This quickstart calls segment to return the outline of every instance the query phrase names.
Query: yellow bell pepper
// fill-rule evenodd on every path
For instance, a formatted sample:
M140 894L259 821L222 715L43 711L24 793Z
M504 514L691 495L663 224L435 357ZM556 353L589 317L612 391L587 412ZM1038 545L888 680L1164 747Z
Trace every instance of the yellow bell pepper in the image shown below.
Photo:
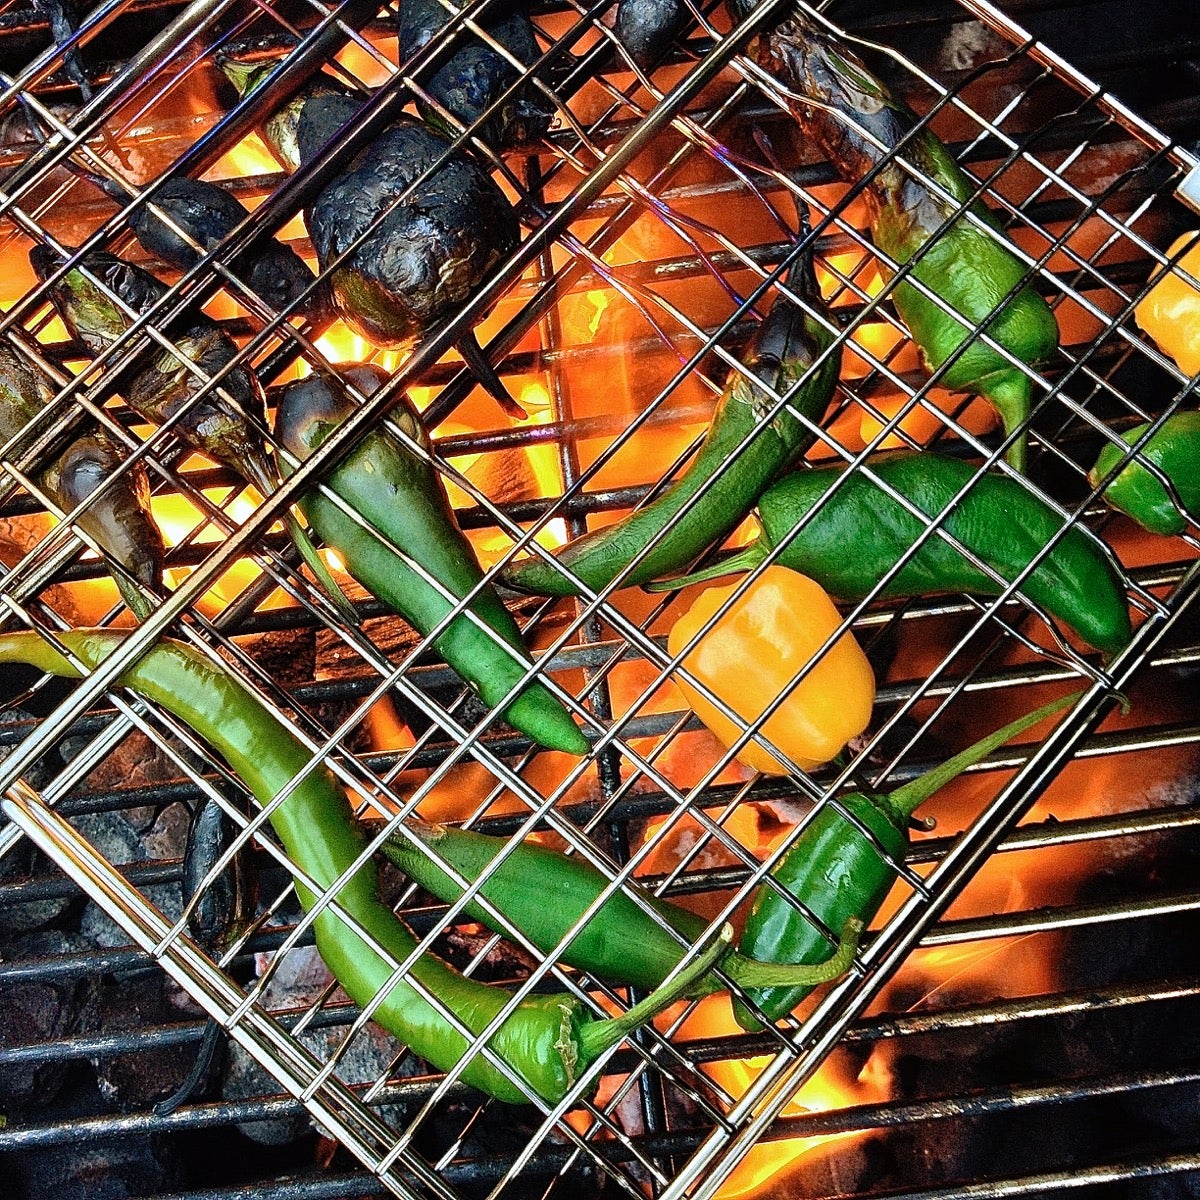
M764 571L683 660L682 667L749 723L755 721L784 691L790 694L760 729L764 738L805 771L831 760L870 721L875 695L875 682L869 663L851 632L844 632L797 686L791 685L841 623L841 616L825 591L815 581L783 567L773 566ZM672 628L667 642L672 656L679 654L738 588L740 580L726 587L706 589ZM745 729L723 714L681 675L677 680L689 705L724 746L731 747ZM785 764L756 742L748 741L736 756L747 766L769 775L787 774Z
M1175 271L1171 271L1156 283L1134 310L1138 325L1152 337L1162 351L1174 359L1185 374L1191 376L1200 372L1200 290ZM1178 238L1167 253L1172 258L1191 243L1191 247L1179 261L1178 267L1200 281L1200 234L1193 232Z

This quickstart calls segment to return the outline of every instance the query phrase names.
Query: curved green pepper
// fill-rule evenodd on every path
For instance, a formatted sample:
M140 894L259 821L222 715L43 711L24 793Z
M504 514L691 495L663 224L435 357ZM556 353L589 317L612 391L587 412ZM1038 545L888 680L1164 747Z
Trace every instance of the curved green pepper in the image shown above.
M471 1032L478 1035L514 998L506 990L465 978L431 953L422 954L398 981L389 960L406 961L419 943L378 895L375 869L371 861L358 864L365 845L345 792L326 768L310 772L292 789L293 780L308 768L311 754L298 738L227 670L184 643L164 639L124 672L120 682L171 712L218 750L269 815L270 822L292 863L312 884L296 883L297 896L307 912L349 872L335 892L336 906L324 904L312 923L319 953L342 988L360 1006L371 1005L374 1020L443 1072L455 1068L470 1048L465 1038L409 979L436 997ZM637 1027L682 996L728 949L731 932L728 928L668 986L613 1020L594 1020L580 1000L565 993L524 997L491 1037L488 1045L549 1105L561 1101L585 1069ZM49 673L77 679L77 668L36 632L0 634L0 662L23 662ZM505 1073L477 1053L462 1070L462 1080L501 1100L522 1104L529 1098ZM127 635L109 630L78 630L57 634L68 652L92 669L118 647ZM287 797L277 805L273 801L289 787Z
M1103 499L1114 508L1126 514L1149 531L1165 535L1182 534L1200 515L1200 412L1182 412L1169 417L1138 453L1138 458L1121 469L1103 491ZM1104 448L1088 476L1095 488L1115 470L1127 451L1110 442ZM1131 446L1141 439L1149 425L1142 424L1122 435L1124 442ZM1142 463L1141 459L1148 460L1168 481L1176 496L1171 495L1159 476Z
M734 372L719 401L703 442L684 474L652 502L610 526L579 538L557 551L555 557L571 574L565 575L538 556L513 562L503 573L504 582L515 589L542 595L581 595L576 579L592 591L604 588L620 575L624 586L637 586L685 565L737 526L772 479L799 459L814 439L808 427L795 413L814 423L823 417L838 379L841 354L828 327L804 310L780 300L759 327L744 359L748 371L773 390L769 393L740 372ZM809 253L798 264L791 285L813 311L824 312ZM804 382L768 422L763 418L776 407L775 395L783 395L807 375ZM631 570L628 566L647 545L653 546Z
M834 466L794 472L768 489L758 501L760 536L745 548L709 569L655 584L652 590L664 590L755 567L775 546L784 545L776 562L815 579L833 595L846 600L863 599L911 550L929 526L861 471ZM1016 479L997 474L980 476L971 464L929 452L900 452L867 459L872 474L941 527L1007 582L1017 578L1063 528L1065 520ZM1099 649L1114 653L1128 642L1131 632L1127 598L1120 574L1107 547L1083 527L1071 527L1022 582L1018 592ZM878 594L902 599L949 592L999 596L1003 586L937 533L928 536ZM955 497L970 483L970 489L955 503Z
M878 912L896 880L909 843L908 824L917 807L961 773L1033 725L1075 703L1081 691L1048 704L996 730L930 772L884 796L855 793L823 806L772 870L771 881L759 886L738 949L759 960L792 963L819 963L830 956L829 930L838 930L852 917L867 925ZM747 1031L761 1028L760 1016L773 1022L789 1014L812 989L777 987L749 993L753 1008L734 997L734 1015Z
M978 189L928 126L915 132L919 119L875 77L849 47L802 14L795 14L756 42L755 60L785 84L789 112L850 184L869 176L865 191L873 240L880 251L901 267L918 256L910 274L947 305L950 311L903 279L890 292L896 309L920 349L926 368L932 373L957 354L938 382L949 390L978 392L996 406L1009 436L1019 430L1031 412L1032 382L1028 373L979 338L978 328L1020 363L1033 367L1048 360L1058 346L1059 332L1054 314L1028 281L1028 268L1007 247L994 217L979 200L967 209L984 227L957 211ZM1023 432L1007 451L1010 462L1020 470L1025 466L1025 440ZM892 157L897 154L949 196L943 198Z
M502 859L479 891L509 923L545 954L553 953L572 928L584 922L561 954L561 960L601 980L650 990L659 988L684 959L686 950L704 936L710 922L687 909L652 895L631 880L594 907L611 882L601 871L583 860L528 841L509 848L508 839L412 819L405 823L417 842L397 832L382 846L385 856L423 889L449 905L458 901L465 889L440 864L446 865L471 884L498 858ZM837 954L817 966L754 962L731 949L691 990L692 997L709 994L727 987L715 971L742 988L789 985L811 987L843 974L852 960L861 926L852 916L845 925ZM463 908L464 915L504 935L506 926L474 900Z
M520 682L531 664L515 621L491 586L480 586L483 575L469 542L459 529L440 476L428 461L409 451L398 441L383 431L368 433L324 481L366 524L361 523L330 499L315 491L304 496L300 506L320 537L342 555L350 575L425 635L443 622L458 600L474 595L466 610L453 618L434 641L439 653L476 690L489 707L499 708L507 721L543 746L579 755L588 753L589 744L566 709L540 681ZM314 375L286 386L279 395L275 432L281 445L301 460L307 459L354 409L353 402L324 376ZM345 378L368 397L389 378L375 366L345 368ZM417 414L404 398L392 410L391 417L417 442L428 447L428 439ZM407 563L406 558L420 565L441 587L436 587Z

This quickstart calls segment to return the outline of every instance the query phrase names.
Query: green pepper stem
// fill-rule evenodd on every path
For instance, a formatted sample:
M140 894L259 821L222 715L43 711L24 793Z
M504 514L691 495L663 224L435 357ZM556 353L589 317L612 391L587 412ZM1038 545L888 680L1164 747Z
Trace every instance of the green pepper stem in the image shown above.
M679 1000L687 998L700 981L707 975L728 955L734 939L733 927L725 922L719 931L712 945L676 974L674 978L653 991L619 1017L589 1022L578 1031L579 1055L579 1070L585 1069L605 1052L625 1039L628 1035Z
M904 785L879 800L900 827L904 829L915 810L940 789L991 753L1042 720L1064 710L1074 704L1083 695L1081 690L1049 703L1009 723L976 742L919 778Z
M779 987L814 987L843 975L852 964L864 926L863 920L852 916L843 924L838 944L831 957L818 964L799 964L764 962L734 952L719 966L732 980L745 990Z
M688 574L651 582L643 585L645 591L655 593L676 590L697 583L705 582L731 574L748 572L752 570L766 557L767 551L759 538L740 550L727 556L711 566Z
M139 622L146 620L154 608L143 594L136 583L123 577L118 571L114 570L112 576L120 594L130 610Z
M1021 429L1020 435L1010 446L1005 455L1006 461L1018 472L1025 474L1027 457L1027 439L1023 426L1029 417L1032 397L1032 386L1029 378L1024 372L1014 369L1002 372L993 382L981 381L978 390L993 406L1000 415L1005 433L1011 435L1015 429Z

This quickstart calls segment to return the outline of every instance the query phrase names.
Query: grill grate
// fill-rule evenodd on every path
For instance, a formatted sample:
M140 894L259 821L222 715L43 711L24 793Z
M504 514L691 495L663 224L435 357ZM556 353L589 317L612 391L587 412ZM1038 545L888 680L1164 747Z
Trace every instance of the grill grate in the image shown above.
M1090 736L1115 689L1152 696L1172 672L1194 669L1198 651L1182 621L1196 589L1193 534L1136 551L1130 598L1142 620L1128 650L1107 665L1048 634L1045 618L1014 593L987 604L956 597L902 605L874 598L845 611L883 669L875 734L843 770L775 782L732 772L696 721L657 694L674 663L664 647L677 600L609 589L584 600L527 606L540 672L565 694L595 743L588 760L569 764L510 733L428 660L431 637L394 654L380 629L344 627L269 531L286 506L408 386L439 427L434 462L464 495L463 525L502 542L508 558L536 532L573 535L655 493L700 434L726 373L770 302L801 303L783 282L797 196L813 211L816 253L851 357L818 445L827 458L858 464L888 436L916 444L902 422L934 396L872 275L860 215L829 167L794 144L776 86L743 56L749 37L787 11L767 2L737 31L716 6L697 6L688 35L653 76L638 78L597 16L571 4L538 15L548 63L556 50L580 56L552 135L529 154L492 165L520 206L526 234L519 249L447 327L407 356L376 355L395 373L386 388L267 502L249 504L229 473L181 458L170 432L147 432L111 393L109 382L186 304L213 301L266 384L286 378L296 359L345 358L344 345L284 322L246 292L223 264L254 238L280 230L357 147L365 144L410 101L435 44L397 71L390 24L354 0L335 10L275 11L204 0L178 11L145 50L104 71L92 102L63 117L46 146L17 156L0 194L4 254L51 247L130 247L127 209L101 208L95 192L61 172L67 154L141 187L141 203L169 167L195 175L221 161L287 90L348 44L346 64L375 90L335 146L289 180L270 170L230 185L265 200L114 348L90 360L49 325L43 289L5 297L8 339L57 371L60 412L81 406L147 463L159 497L183 497L218 531L201 541L198 523L167 558L173 590L123 651L56 704L46 719L4 727L11 754L0 768L10 824L0 831L0 854L27 836L69 876L10 885L13 903L80 886L377 1178L289 1181L286 1194L453 1196L539 1183L552 1192L577 1186L568 1170L585 1164L612 1189L639 1196L710 1196L758 1142L1066 1102L1105 1092L1184 1084L1195 1072L1151 1070L911 1103L895 1101L824 1114L779 1116L794 1089L839 1045L915 1036L957 1023L1017 1022L1087 1004L1162 1004L1196 992L1194 980L887 1018L862 1016L912 951L1196 910L1194 894L946 918L947 910L991 855L1182 829L1198 820L1191 808L1046 820L1014 829L1068 759L1134 758L1200 741L1192 711ZM712 913L734 913L778 856L762 861L737 839L736 816L752 800L826 803L849 787L915 778L963 713L1031 708L1042 688L1090 691L1042 745L1000 753L987 764L1017 773L980 803L959 837L921 838L908 862L901 908L869 940L850 976L790 1027L751 1037L646 1032L608 1062L602 1099L585 1090L533 1121L526 1149L506 1156L429 1155L421 1139L440 1100L463 1104L461 1137L476 1119L478 1097L448 1078L412 1075L399 1047L392 1068L377 1080L347 1086L336 1073L366 1019L328 993L301 1012L270 1013L262 977L246 991L230 973L252 950L292 952L312 938L284 902L217 966L147 899L145 888L175 878L176 863L122 869L105 859L67 819L83 813L216 793L228 775L208 750L154 708L113 687L123 664L166 630L233 664L362 799L364 810L395 823L468 777L478 793L458 817L513 839L548 832L611 875L617 887L638 871L665 894L707 894ZM985 190L1064 331L1063 347L1043 375L1032 425L1035 480L1065 516L1104 531L1126 557L1135 554L1127 532L1097 506L1084 481L1104 427L1124 428L1187 406L1192 395L1178 371L1137 332L1130 313L1183 210L1171 197L1195 161L1185 151L980 0L960 5L992 34L989 50L968 69L927 71L897 54L884 57L890 81L931 123ZM50 586L102 574L78 537L61 525L5 571L0 589L10 621L50 635L70 622ZM0 1131L9 1149L236 1121L258 1102L191 1104L169 1117L85 1118ZM533 421L499 427L465 371L444 357L459 333L482 322L487 353L512 386L537 382L545 398ZM337 679L284 689L248 638L278 630L316 631L343 661ZM297 46L271 84L220 116L212 98L212 51L251 39L264 54ZM80 789L135 728L166 753L182 780L178 784ZM1188 1170L1194 1155L1162 1156L1004 1181L1005 1194ZM36 105L60 95L61 53L46 51L0 91L0 116L16 119L18 94ZM971 424L965 411L945 417L939 446L998 470L999 439ZM0 965L0 979L123 969L145 960L131 949L102 957ZM69 1060L128 1048L119 1034L1 1050L3 1061ZM502 496L466 457L523 456L539 487ZM365 727L391 694L404 704L416 736L398 748L365 743ZM740 1094L729 1096L701 1066L766 1054L768 1063ZM71 731L87 748L36 790L18 781ZM519 988L560 987L586 998L595 984L536 958ZM215 613L205 598L232 565L249 556L261 570ZM406 913L428 946L458 922L457 908L412 908ZM83 50L100 43L108 22L151 6L113 2L91 13L79 33ZM224 801L243 837L287 869L261 818ZM18 455L7 457L6 516L35 510ZM137 1035L138 1045L196 1042L200 1025L162 1026ZM342 1031L327 1058L298 1035L321 1026ZM689 829L696 844L665 870L663 848ZM473 945L467 970L487 976L494 941ZM752 140L763 129L789 169L772 169ZM487 11L486 0L468 5L451 29ZM640 1127L627 1128L626 1097L636 1098ZM609 321L618 337L580 340ZM290 606L259 608L281 588Z

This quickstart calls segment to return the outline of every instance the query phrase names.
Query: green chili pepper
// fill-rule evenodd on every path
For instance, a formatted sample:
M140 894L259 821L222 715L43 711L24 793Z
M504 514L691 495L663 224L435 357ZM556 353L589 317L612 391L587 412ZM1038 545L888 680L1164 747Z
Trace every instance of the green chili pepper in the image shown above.
M457 524L442 481L434 467L384 431L368 433L324 481L363 521L358 521L329 498L315 491L302 498L301 507L320 537L342 555L350 575L425 635L440 625L457 601L473 594L468 608L450 621L434 642L448 664L473 686L490 708L499 708L507 721L542 745L582 756L590 746L563 705L537 680L518 686L531 664L516 623L492 587L480 585L483 575L472 549ZM281 445L301 460L307 459L354 409L354 403L324 375L314 375L283 388L278 401L275 432ZM415 441L428 448L428 438L415 411L405 398L391 410L391 416ZM369 397L389 376L374 366L345 368L345 379ZM424 579L405 559L420 565L441 587Z
M958 353L939 381L946 389L977 392L997 407L1008 435L1021 427L1031 411L1032 381L1027 373L979 338L978 328L1021 363L1034 366L1048 361L1059 343L1055 315L1026 279L1029 270L1006 245L995 218L979 200L967 209L984 227L957 211L978 189L928 126L914 133L917 116L888 92L849 47L805 16L795 13L755 44L755 61L785 84L788 109L804 131L848 183L871 176L865 190L872 238L881 252L902 266L921 253L911 275L948 306L950 312L905 280L897 284L891 294L895 306L932 373ZM1025 465L1024 435L1009 447L1009 460L1020 470ZM949 196L940 196L893 157L894 152Z
M344 873L353 872L336 890L337 911L326 903L312 923L319 953L340 985L355 1003L365 1007L387 992L372 1014L375 1021L443 1072L455 1067L469 1050L467 1041L408 979L428 990L471 1032L478 1034L513 1000L509 991L465 978L432 954L421 954L404 978L394 982L392 965L353 926L358 924L394 961L406 960L418 943L378 895L375 869L370 860L355 868L364 844L344 791L327 769L310 772L268 815L272 826L294 866L322 893L332 891ZM184 643L164 639L124 672L120 682L171 712L222 754L261 805L267 807L309 765L310 753L294 734L227 670ZM588 1067L637 1027L683 996L728 950L733 932L726 926L712 944L668 985L615 1019L594 1019L580 1000L565 993L524 997L487 1043L547 1104L557 1104ZM48 673L74 678L80 674L63 655L35 632L0 634L0 662L24 662ZM127 635L110 630L79 630L57 634L70 654L91 669L116 649ZM476 1053L461 1073L464 1081L501 1100L524 1104L527 1095L498 1068ZM296 892L305 910L313 908L318 895L298 881Z
M510 849L506 838L410 819L405 826L417 840L395 833L383 846L384 855L427 892L448 904L458 901L465 889L441 864L472 884L498 856L502 860L479 891L503 917L503 923L473 900L463 908L464 915L502 934L514 928L546 955L554 952L573 927L585 922L559 956L562 961L609 983L657 989L683 961L687 948L701 940L710 923L690 910L650 895L631 880L592 909L611 882L600 870L578 858L527 841ZM715 966L720 973L742 988L790 985L814 986L843 974L851 963L861 925L852 917L846 923L837 954L817 967L755 962L732 950ZM714 972L696 982L691 995L698 996L721 990L728 985Z
M711 568L652 585L651 590L667 590L757 566L775 546L783 546L777 562L814 579L839 599L854 600L867 596L926 532L927 524L884 490L884 484L924 513L1006 581L1016 579L1063 528L1065 520L1015 478L997 474L979 475L969 463L928 452L901 452L873 457L866 462L879 484L860 471L834 466L794 472L768 489L758 501L759 538ZM1102 651L1116 652L1128 642L1131 632L1126 593L1109 549L1086 529L1071 527L1023 581L1018 592ZM955 591L984 596L1000 595L1003 586L937 533L930 535L881 590L881 596L905 598ZM955 503L954 497L970 483L970 489Z
M1200 516L1200 412L1183 412L1170 416L1138 452L1138 458L1122 468L1103 491L1103 498L1112 507L1126 514L1149 531L1165 535L1181 534ZM1088 478L1097 487L1115 470L1127 451L1110 442L1102 450ZM1143 424L1122 435L1126 444L1133 445L1145 434L1148 426ZM1169 483L1175 495L1171 495L1160 477L1143 463L1143 458L1153 465Z
M854 793L822 807L770 873L775 885L765 881L757 890L738 950L757 959L788 963L819 963L830 955L830 930L838 930L852 917L867 925L878 912L896 880L909 843L908 825L914 811L929 797L998 748L1042 720L1072 705L1082 695L1082 691L1049 703L995 731L926 774L885 796ZM773 1022L792 1012L812 988L782 988L751 990L749 997L758 1013ZM734 1013L740 1025L749 1031L761 1028L759 1016L735 996Z
M828 326L804 310L782 301L775 304L759 328L743 360L750 372L780 396L803 378L804 382L769 422L763 419L776 405L775 396L755 384L741 372L734 372L720 399L703 442L685 473L654 501L613 525L578 538L555 553L557 559L571 574L565 575L539 557L524 558L505 569L503 577L508 586L538 595L581 595L576 579L589 589L600 590L622 574L622 586L635 586L684 566L735 528L770 481L802 455L814 438L798 414L815 423L825 414L839 375L841 353ZM791 285L814 312L824 312L809 253L792 273ZM653 548L630 570L626 569L642 549L653 542ZM753 434L753 440L739 450L741 443Z

